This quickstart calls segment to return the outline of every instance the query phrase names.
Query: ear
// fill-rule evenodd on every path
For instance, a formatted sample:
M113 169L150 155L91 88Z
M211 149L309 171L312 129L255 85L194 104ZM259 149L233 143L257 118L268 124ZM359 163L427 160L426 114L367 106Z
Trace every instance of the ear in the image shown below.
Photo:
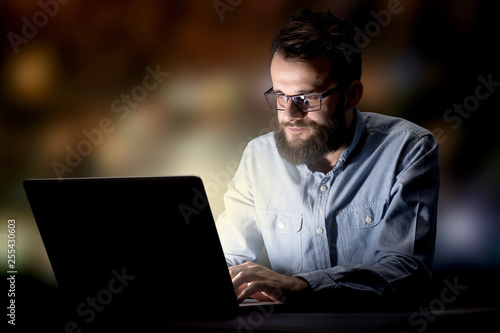
M351 110L355 108L359 103L363 94L363 86L360 80L353 80L350 85L345 91L345 109L347 110Z

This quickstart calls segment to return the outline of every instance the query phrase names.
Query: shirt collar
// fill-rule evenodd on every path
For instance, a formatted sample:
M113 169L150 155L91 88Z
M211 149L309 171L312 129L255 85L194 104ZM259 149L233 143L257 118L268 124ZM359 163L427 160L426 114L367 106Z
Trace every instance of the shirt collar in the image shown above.
M353 135L351 141L344 150L339 159L339 163L342 159L342 164L346 160L359 143L364 135L366 131L366 127L361 113L357 107L353 111L353 121L352 125L354 126Z

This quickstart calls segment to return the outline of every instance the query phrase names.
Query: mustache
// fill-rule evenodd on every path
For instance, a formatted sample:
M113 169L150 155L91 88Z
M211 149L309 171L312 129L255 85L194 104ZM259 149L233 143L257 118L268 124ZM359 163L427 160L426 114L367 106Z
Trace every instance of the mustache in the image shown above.
M315 122L308 123L294 122L285 122L283 123L279 123L279 128L282 129L286 127L307 128L317 128L318 126L319 125Z

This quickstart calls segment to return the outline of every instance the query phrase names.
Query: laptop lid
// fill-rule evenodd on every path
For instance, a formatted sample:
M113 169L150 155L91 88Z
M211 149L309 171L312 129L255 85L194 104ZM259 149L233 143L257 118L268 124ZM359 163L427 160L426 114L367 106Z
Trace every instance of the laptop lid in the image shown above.
M178 177L96 178L50 179L25 180L24 187L58 284L66 299L72 320L83 326L91 324L97 318L119 314L121 318L146 318L218 316L234 316L238 310L238 305L201 178L193 176ZM210 304L197 302L208 294L213 297Z

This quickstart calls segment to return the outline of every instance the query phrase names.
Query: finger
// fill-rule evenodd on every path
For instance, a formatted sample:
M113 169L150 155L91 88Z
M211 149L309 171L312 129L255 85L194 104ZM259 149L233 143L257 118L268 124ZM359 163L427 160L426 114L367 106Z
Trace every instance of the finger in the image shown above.
M234 266L229 268L229 272L232 279L233 278L240 273L243 269L243 268L238 266Z
M254 299L256 299L262 301L275 301L274 299L266 295L266 294L262 292L259 292L252 294L250 297Z
M260 282L253 283L246 288L242 289L240 293L236 295L238 300L240 302L250 297L263 301L273 301L280 302L282 298L282 292L274 287L268 283L264 281L258 281Z
M263 286L264 288L263 283L259 281L260 282L255 282L250 284L245 288L238 294L237 295L238 302L241 302L255 294L262 292ZM256 294L256 298L262 298L257 295Z
M251 271L240 271L233 279L232 277L232 282L235 290L236 290L241 286L246 283L248 284L252 284L256 281L258 281L262 280L262 276L261 278L258 273Z
M253 262L247 262L237 265L228 267L229 272L231 276L231 278L233 278L240 272L244 270L251 269Z

